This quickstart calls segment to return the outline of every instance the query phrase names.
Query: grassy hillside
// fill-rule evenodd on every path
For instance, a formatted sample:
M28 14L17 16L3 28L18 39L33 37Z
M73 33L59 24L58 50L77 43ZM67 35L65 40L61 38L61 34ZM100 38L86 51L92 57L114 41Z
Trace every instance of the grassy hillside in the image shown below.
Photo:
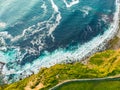
M91 81L77 82L79 81L71 82L67 83L60 86L53 90L120 90L120 80L101 80L99 81Z
M47 90L52 87L59 83L64 81L65 80L73 79L90 78L97 78L110 76L119 75L120 73L120 50L115 50L117 51L112 50L108 50L103 52L97 53L91 57L89 59L88 63L84 65L84 64L79 63L79 62L71 64L58 64L53 66L49 68L42 68L39 72L38 74L32 75L29 77L25 79L15 83L8 85L6 85L2 87L1 88L0 86L1 90L32 90L39 90L39 89L43 90Z

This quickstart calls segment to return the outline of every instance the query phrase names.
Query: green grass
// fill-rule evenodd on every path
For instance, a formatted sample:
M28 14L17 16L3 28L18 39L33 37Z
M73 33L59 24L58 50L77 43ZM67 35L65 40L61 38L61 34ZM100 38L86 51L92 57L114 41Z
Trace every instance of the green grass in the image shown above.
M120 80L101 80L99 81L88 81L78 82L80 81L69 82L60 86L53 90L120 90Z
M98 66L103 64L105 60L111 57L115 52L114 50L106 50L108 51L101 52L94 55L89 59L89 62L92 64L98 65Z

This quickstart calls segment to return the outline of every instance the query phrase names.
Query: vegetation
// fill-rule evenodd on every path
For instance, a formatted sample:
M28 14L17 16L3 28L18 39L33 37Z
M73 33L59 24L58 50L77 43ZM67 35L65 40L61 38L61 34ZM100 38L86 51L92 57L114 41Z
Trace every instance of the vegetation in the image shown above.
M47 90L52 87L59 83L64 81L67 80L73 79L90 78L96 78L112 76L120 74L120 50L108 50L106 51L97 53L91 57L89 59L88 63L85 65L79 62L78 62L71 64L58 64L53 66L49 68L42 68L38 74L31 75L31 76L18 82L8 85L1 87L1 90L29 90L33 89L37 90L41 89L42 90ZM94 84L89 84L91 85L95 84L93 83ZM102 86L102 81L101 84ZM105 89L100 89L103 90ZM85 84L87 84L86 82Z
M120 80L101 80L99 81L87 81L81 82L77 81L73 82L69 82L58 87L53 90L120 90Z

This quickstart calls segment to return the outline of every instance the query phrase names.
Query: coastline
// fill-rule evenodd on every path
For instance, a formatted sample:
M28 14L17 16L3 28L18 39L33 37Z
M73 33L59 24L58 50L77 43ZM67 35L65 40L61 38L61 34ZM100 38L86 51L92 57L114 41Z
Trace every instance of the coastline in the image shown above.
M91 55L99 51L104 50L106 49L107 45L108 42L116 36L118 32L120 32L120 30L118 30L119 23L118 25L119 20L115 20L118 19L119 19L118 14L118 12L116 12L116 14L114 18L115 22L114 23L116 24L112 25L111 24L110 30L108 30L106 31L104 36L99 37L103 40L102 41L98 43L98 42L94 44L94 47L90 50L86 52L84 49L83 52L81 52L81 56L82 55L79 60L75 60L77 59L73 60L76 62L79 61L83 62L81 61L84 60ZM21 76L18 72L18 77L16 74L16 77L13 78L17 80L19 80L20 77L24 78L29 76L31 73L31 71L37 72L40 70L38 69L46 66L47 67L53 66L55 64L63 62L64 60L63 61L61 57L61 60L58 59L54 61L54 59L50 61L46 60L47 61L41 61L41 62L37 64L37 67L36 64L31 67L28 69L27 69L21 73L25 73ZM69 61L65 61L64 63L69 63ZM84 51L85 53L83 56L82 54ZM119 0L116 0L117 5L118 4L117 1ZM117 15L118 18L116 18ZM98 39L94 40L97 41L97 40ZM42 65L40 64L43 63ZM81 50L80 48L79 50ZM15 78L17 77L17 79ZM119 11L119 8L118 9ZM104 37L105 36L105 39Z
M107 46L106 49L107 50L116 50L120 48L120 28L117 33L114 37L114 38L111 39L106 46Z
M118 17L118 19L113 19L116 20L115 26L114 24L111 24L110 28L108 29L113 29L115 30L111 30L111 31L108 36L108 38L106 38L102 41L104 42L102 43L97 47L93 49L96 49L92 51L95 53L91 53L93 54L87 56L82 60L80 61L84 64L86 64L88 61L90 56L96 53L97 52L100 52L106 50L112 50L110 49L115 50L116 50L120 48L120 1L118 0L116 0L117 12L115 14L114 18ZM111 28L111 27L115 27L116 28ZM107 31L109 32L110 30ZM94 52L95 50L96 52Z

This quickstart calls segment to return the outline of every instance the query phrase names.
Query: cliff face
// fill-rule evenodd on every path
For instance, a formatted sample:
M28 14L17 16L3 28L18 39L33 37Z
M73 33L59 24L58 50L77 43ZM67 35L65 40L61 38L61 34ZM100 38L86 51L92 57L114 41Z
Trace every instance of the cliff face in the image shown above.
M119 20L119 24L117 33L115 37L109 41L107 45L107 49L118 50L120 47L120 22Z
M1 87L1 90L32 90L38 90L43 88L47 90L48 89L65 80L73 79L88 78L97 78L110 76L114 76L120 74L120 50L108 50L106 51L97 53L89 58L88 62L85 65L78 62L77 63L69 64L57 64L49 68L42 68L39 72L38 74L34 74L27 78L18 82L8 85Z

